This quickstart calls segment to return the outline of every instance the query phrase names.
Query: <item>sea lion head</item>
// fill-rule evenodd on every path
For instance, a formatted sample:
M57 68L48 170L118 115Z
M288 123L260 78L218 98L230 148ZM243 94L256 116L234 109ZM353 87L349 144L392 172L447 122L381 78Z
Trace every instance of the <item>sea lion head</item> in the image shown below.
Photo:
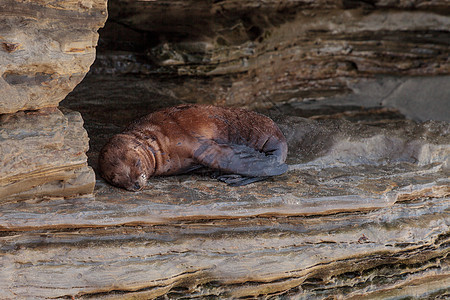
M154 157L151 151L145 151L145 146L135 137L124 134L118 134L109 140L109 142L101 149L99 156L99 167L100 175L111 184L131 191L136 191L140 190L146 186L147 180L154 172Z

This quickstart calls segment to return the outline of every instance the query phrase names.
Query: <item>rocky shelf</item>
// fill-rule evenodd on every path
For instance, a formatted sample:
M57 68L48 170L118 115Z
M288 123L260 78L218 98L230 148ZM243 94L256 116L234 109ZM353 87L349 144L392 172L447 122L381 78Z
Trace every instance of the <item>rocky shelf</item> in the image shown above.
M0 238L0 299L177 299L196 298L219 299L445 299L450 297L450 165L449 4L447 0L415 1L291 0L263 1L207 0L109 1L106 11L106 0L48 1L3 0L0 4ZM236 189L214 180L207 171L170 177L151 178L151 186L136 194L109 186L96 173L98 152L104 143L134 118L159 108L182 103L208 103L251 108L272 116L289 140L288 173ZM109 19L99 36L96 31L104 25L109 12Z
M202 173L152 179L152 184L142 192L134 193L114 188L98 179L93 197L58 198L36 201L2 202L0 215L1 247L0 297L134 299L165 298L277 298L323 299L329 297L352 299L380 299L402 297L437 299L447 297L450 283L449 254L450 196L449 165L450 139L448 122L417 123L404 120L378 121L369 125L338 119L317 120L274 114L289 142L289 172L284 175L244 187L229 187ZM95 145L107 138L99 132L110 122L105 118L98 118L98 124L87 125ZM125 117L141 109L131 105L133 111L122 111ZM99 111L85 110L86 119ZM94 158L99 148L95 147L90 154Z

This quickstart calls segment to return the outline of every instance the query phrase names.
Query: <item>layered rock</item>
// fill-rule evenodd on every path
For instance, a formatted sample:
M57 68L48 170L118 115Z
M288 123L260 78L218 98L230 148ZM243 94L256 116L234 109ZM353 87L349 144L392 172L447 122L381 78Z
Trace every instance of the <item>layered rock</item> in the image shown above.
M449 124L444 122L416 123L404 120L398 111L380 108L364 110L357 107L364 92L347 102L351 107L325 109L307 101L313 108L306 113L300 102L344 93L351 89L365 89L358 80L380 74L429 76L448 74L448 1L128 1L111 1L114 31L105 31L104 47L118 52L103 52L93 75L63 102L65 106L82 111L94 147L89 154L94 168L98 152L107 139L134 118L162 106L190 101L252 106L275 106L279 114L272 112L289 141L289 172L269 180L238 188L227 186L202 173L152 179L148 188L138 193L132 193L112 187L99 178L93 197L72 195L92 192L94 180L92 170L86 167L87 138L79 114L64 110L46 110L3 115L0 127L0 268L0 298L179 298L265 298L276 297L317 299L332 298L445 298L448 294L450 268L448 263L450 191L449 173L450 143ZM398 81L391 76L388 90L384 89L377 98L370 94L371 107L381 99L396 101L395 95L412 86L425 82L423 77ZM50 7L47 16L63 12L65 6L87 8L91 2L41 2L20 2L25 7ZM2 72L3 84L26 86L26 75ZM39 71L29 81L39 87L48 82L47 73ZM8 40L2 50L9 55L21 47ZM111 77L104 74L129 74L150 76ZM436 87L445 86L447 77L441 76ZM38 18L41 14L29 9L25 13ZM14 4L4 8L12 16ZM32 198L38 201L17 201Z
M2 95L0 102L0 157L0 200L5 201L40 198L45 197L65 197L92 193L95 181L92 169L88 167L85 153L88 149L88 139L80 114L73 112L63 113L54 108L84 78L95 58L95 49L98 38L97 30L107 21L106 0L60 1L27 1L5 0L0 3L0 91Z
M448 294L450 275L448 260L450 192L449 186L450 126L444 122L428 122L419 124L403 120L365 120L366 124L334 119L306 119L282 114L277 117L289 144L288 162L291 167L286 174L243 187L230 187L211 178L206 174L197 174L152 178L148 188L138 193L132 193L112 187L99 178L94 199L84 197L36 202L1 203L0 223L4 234L0 238L0 297L106 299L139 298L264 298L268 297L318 299L330 297L357 299L364 297L379 299L415 297L419 299L445 298ZM107 137L104 128L119 129L111 124L111 113L105 109L90 110L89 105L98 96L82 97L78 104L88 119L95 117L96 122L88 126L94 145L101 145ZM142 107L128 105L121 108L121 115L127 117L142 112ZM131 81L123 85L149 91L149 83ZM99 151L97 147L93 150L94 158ZM132 103L129 94L126 103Z
M119 73L164 74L183 77L174 88L174 93L185 101L210 102L231 105L260 106L271 106L275 103L323 98L351 92L351 85L362 78L371 78L377 75L414 76L444 75L450 73L449 54L449 35L450 19L446 13L450 8L447 1L314 1L146 1L140 2L123 0L110 2L110 24L104 32L104 48L128 52L114 52L117 69L108 71ZM98 66L105 70L109 55L103 52ZM135 53L143 53L145 48L145 57ZM124 42L115 42L122 37Z
M66 197L92 193L95 182L95 176L92 168L88 167L86 153L88 149L88 136L83 127L83 121L80 114L76 112L67 111L63 114L59 109L46 109L34 112L20 112L13 114L3 114L0 118L0 152L2 156L0 163L0 201L22 200L51 197Z
M105 23L107 15L105 0L61 1L27 1L5 0L0 3L0 88L3 98L0 102L0 113L11 113L21 110L32 110L47 107L55 107L83 78L88 71L95 58L95 48L98 38L97 30Z

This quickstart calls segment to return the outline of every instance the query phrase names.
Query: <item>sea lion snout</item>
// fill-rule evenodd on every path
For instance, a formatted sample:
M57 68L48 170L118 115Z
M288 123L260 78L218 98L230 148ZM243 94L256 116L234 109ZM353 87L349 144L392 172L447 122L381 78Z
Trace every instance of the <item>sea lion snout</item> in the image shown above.
M148 154L144 156L139 145L133 138L126 135L116 135L104 146L100 152L99 159L99 169L101 176L113 185L132 191L137 191L143 189L147 183L147 179L151 176L152 168L151 163L147 158Z

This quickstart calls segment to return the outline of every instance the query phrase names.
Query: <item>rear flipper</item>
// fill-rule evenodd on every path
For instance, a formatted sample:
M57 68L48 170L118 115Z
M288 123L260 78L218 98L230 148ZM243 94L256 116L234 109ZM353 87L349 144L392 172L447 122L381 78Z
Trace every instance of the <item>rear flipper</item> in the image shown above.
M280 161L280 157L273 155L260 152L249 146L237 144L219 144L210 140L208 140L203 142L201 146L195 151L194 156L198 163L213 169L215 169L225 173L242 175L246 177L253 178L273 176L282 174L286 172L288 167L285 163ZM243 183L238 185L243 185L263 179L247 179L249 182L242 179Z
M218 180L227 183L228 186L243 186L252 183L264 180L268 178L268 176L254 177L250 177L244 176L237 174L230 174L228 175L223 175L216 177Z

